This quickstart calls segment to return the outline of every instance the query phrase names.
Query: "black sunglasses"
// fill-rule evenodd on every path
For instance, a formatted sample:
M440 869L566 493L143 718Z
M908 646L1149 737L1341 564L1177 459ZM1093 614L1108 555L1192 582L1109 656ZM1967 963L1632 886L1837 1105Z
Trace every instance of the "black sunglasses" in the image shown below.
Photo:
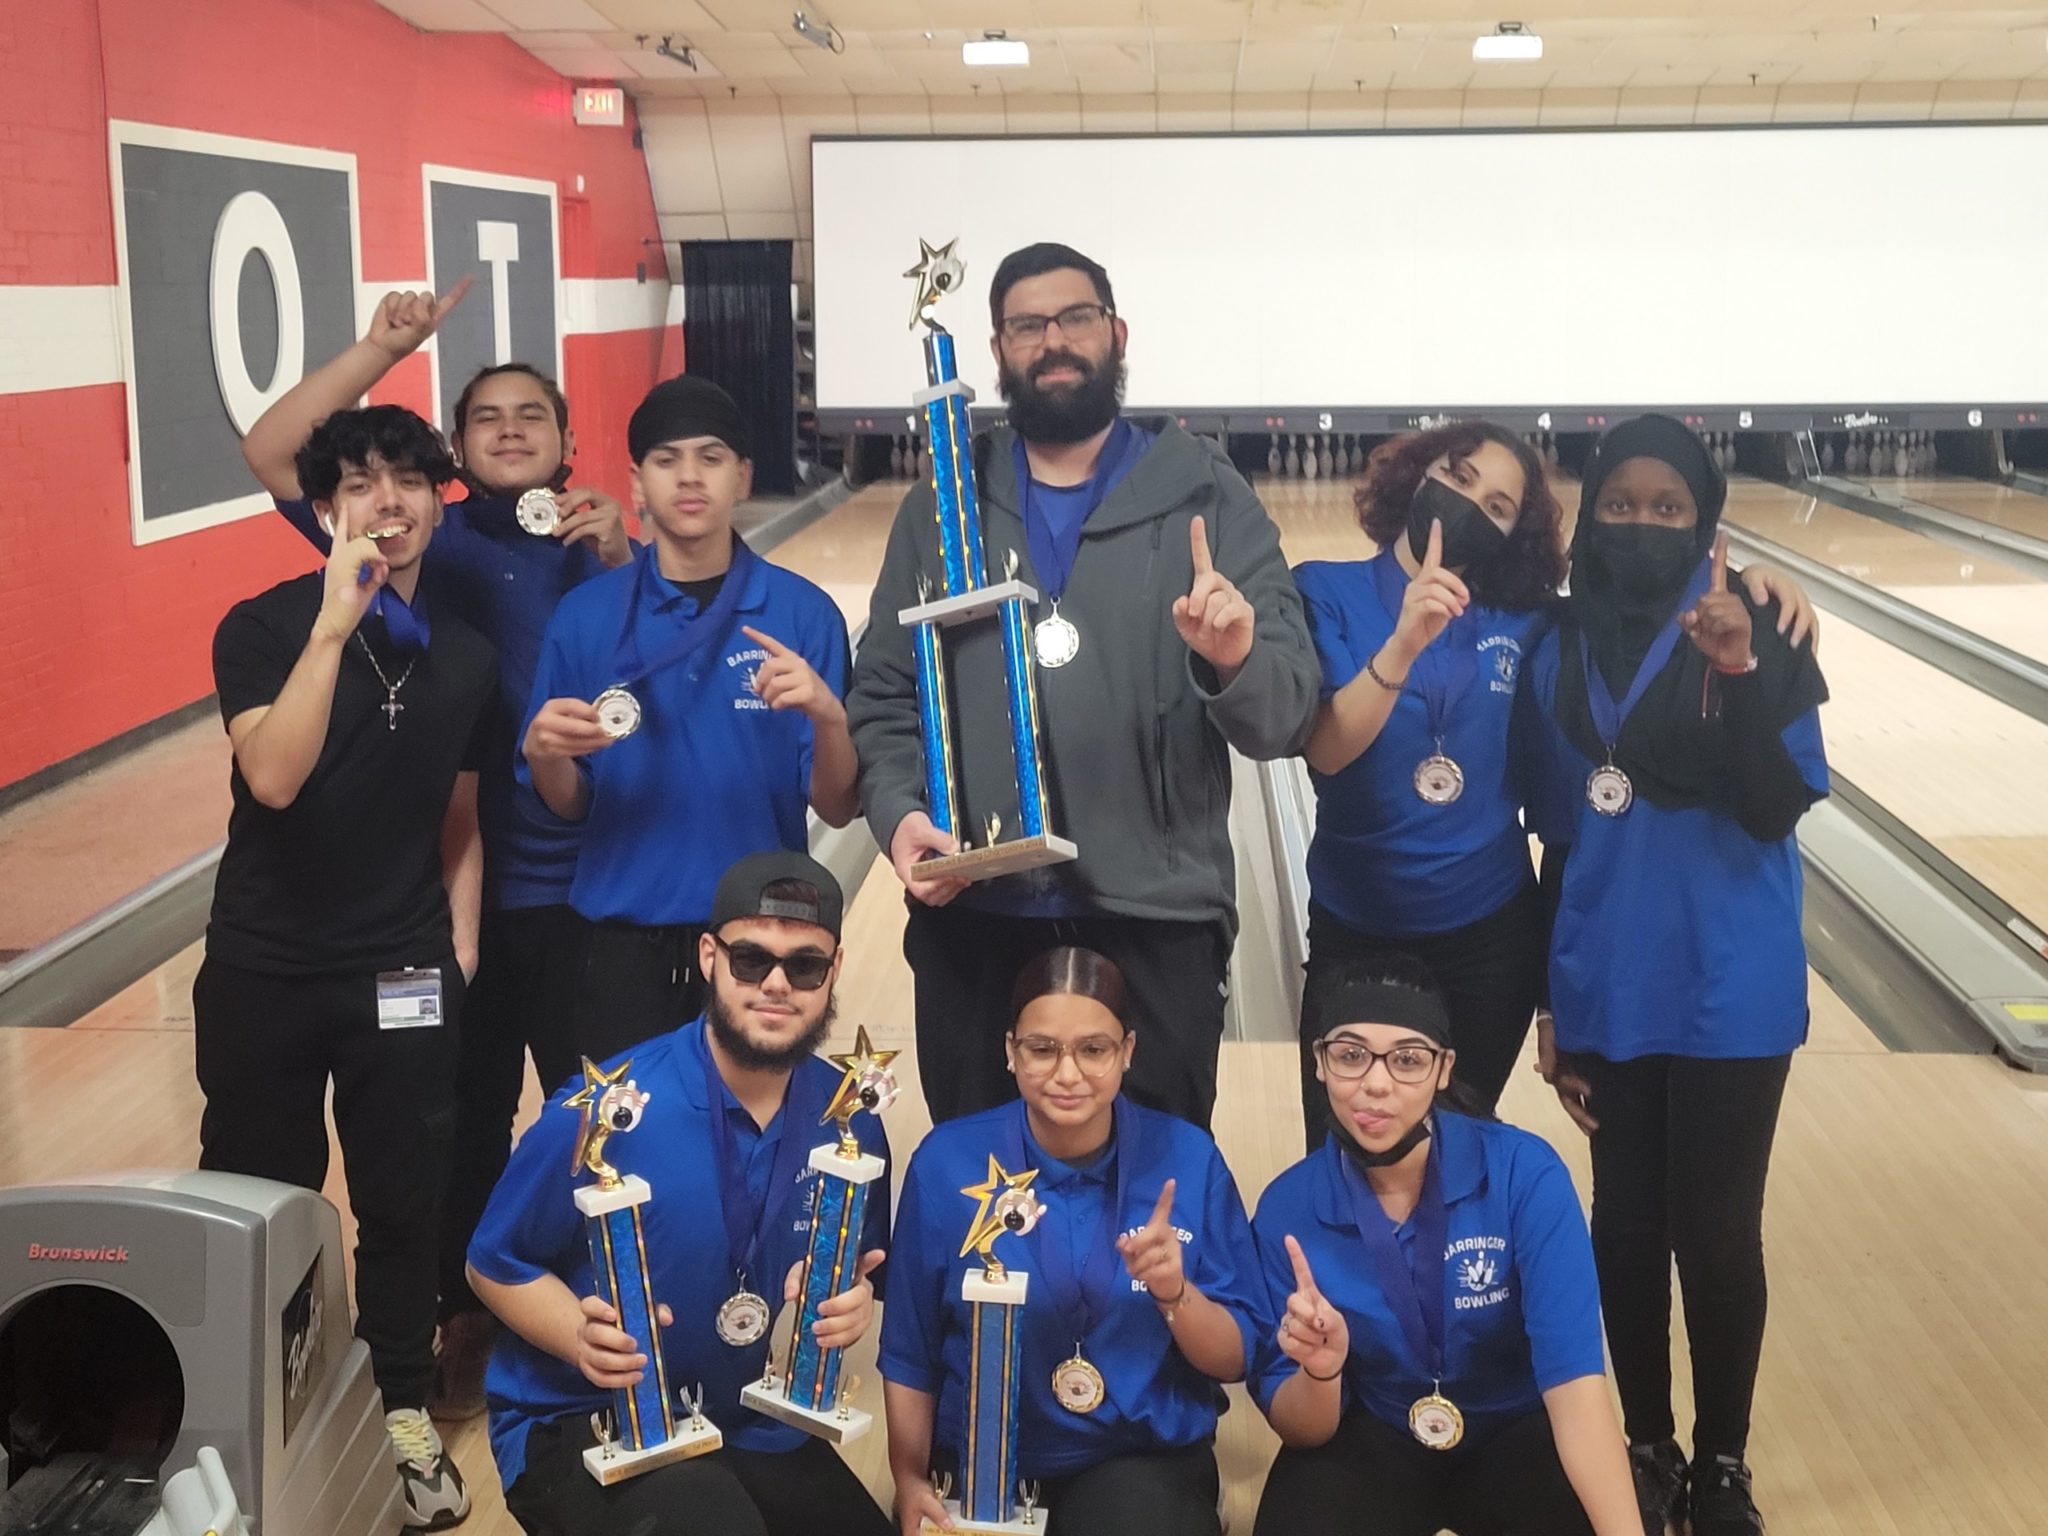
M714 934L714 943L726 956L732 975L740 982L749 985L760 985L779 965L792 988L799 991L814 991L823 985L831 969L833 957L814 950L803 950L784 956L750 941L729 942Z

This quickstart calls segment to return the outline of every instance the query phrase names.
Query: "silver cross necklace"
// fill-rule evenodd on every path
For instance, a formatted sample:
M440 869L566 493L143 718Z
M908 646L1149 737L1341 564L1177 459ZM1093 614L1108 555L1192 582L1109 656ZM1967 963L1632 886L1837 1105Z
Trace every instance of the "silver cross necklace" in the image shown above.
M387 702L378 708L387 716L387 729L395 732L398 716L406 707L398 701L398 693L408 680L418 659L417 654L410 660L396 682L392 682L383 671L362 633L358 629L356 636L379 681L387 689Z

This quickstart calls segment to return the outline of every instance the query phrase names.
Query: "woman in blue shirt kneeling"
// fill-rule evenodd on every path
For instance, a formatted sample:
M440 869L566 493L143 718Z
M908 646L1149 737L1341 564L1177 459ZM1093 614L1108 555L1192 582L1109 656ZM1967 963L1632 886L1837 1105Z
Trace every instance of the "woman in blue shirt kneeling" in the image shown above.
M908 1536L945 1518L929 1476L957 1473L969 1363L968 1306L960 1297L961 1276L979 1261L960 1252L975 1206L962 1192L987 1180L991 1155L1011 1174L1031 1168L1046 1212L1027 1236L1004 1239L999 1258L1031 1276L1022 1332L1016 1463L1063 1536L1124 1536L1140 1528L1189 1536L1219 1533L1219 1475L1212 1445L1226 1381L1242 1379L1251 1350L1268 1331L1265 1290L1236 1184L1210 1136L1189 1123L1124 1099L1120 1086L1140 1041L1127 1029L1124 979L1113 962L1090 950L1061 946L1031 960L1016 982L1007 1052L1021 1100L933 1128L911 1159L897 1213L880 1353L899 1528Z
M1250 1389L1285 1444L1269 1475L1253 1536L1434 1536L1441 1528L1471 1536L1637 1536L1639 1525L1627 1461L1605 1382L1598 1292L1588 1234L1569 1175L1552 1147L1528 1132L1450 1109L1455 1050L1443 999L1417 960L1394 954L1349 962L1324 979L1311 1025L1329 1132L1323 1148L1281 1174L1262 1196L1253 1229L1279 1323L1257 1352Z
M1555 1026L1539 1025L1539 1066L1592 1141L1594 1248L1646 1532L1683 1513L1694 1536L1760 1536L1764 1526L1752 1498L1745 1450L1767 1306L1761 1225L1767 1169L1790 1058L1807 1033L1807 970L1801 930L1802 874L1793 829L1829 785L1817 711L1827 692L1809 646L1781 638L1769 609L1727 586L1725 538L1716 538L1727 482L1683 423L1654 414L1622 423L1604 437L1585 469L1567 616L1533 659L1524 695L1540 716L1547 767L1531 797L1532 823L1546 845L1546 884L1557 847L1566 847L1549 966ZM1674 1438L1670 1356L1671 1266L1674 1255L1685 1301L1696 1416L1690 1469Z

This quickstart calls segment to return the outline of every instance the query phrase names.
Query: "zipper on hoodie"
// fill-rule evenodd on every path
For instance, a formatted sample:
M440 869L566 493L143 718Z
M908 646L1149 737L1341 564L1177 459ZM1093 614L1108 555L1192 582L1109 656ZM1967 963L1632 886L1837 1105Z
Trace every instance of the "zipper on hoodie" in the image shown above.
M1168 778L1166 709L1163 699L1155 703L1153 730L1154 774L1157 788L1168 867L1177 867L1178 856ZM1143 588L1156 606L1164 597L1155 584L1167 519L1161 518L1152 521L1145 583ZM1156 686L1163 673L1164 660L1161 651L1166 642L1160 628L1155 625L1154 680Z

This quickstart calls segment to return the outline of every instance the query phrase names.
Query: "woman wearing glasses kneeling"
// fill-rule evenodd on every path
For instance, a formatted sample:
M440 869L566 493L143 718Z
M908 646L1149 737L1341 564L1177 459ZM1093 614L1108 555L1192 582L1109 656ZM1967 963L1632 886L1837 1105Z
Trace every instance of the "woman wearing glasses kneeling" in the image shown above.
M1569 1174L1551 1146L1528 1132L1452 1109L1453 1052L1443 1002L1427 971L1405 955L1351 960L1319 980L1304 1004L1331 1130L1324 1147L1277 1177L1262 1197L1253 1228L1279 1323L1256 1354L1250 1388L1284 1443L1266 1484L1254 1535L1432 1536L1442 1528L1470 1536L1642 1536L1625 1449L1605 1382L1601 1321L1588 1232Z
M934 1127L911 1159L898 1208L880 1352L898 1521L905 1536L945 1519L932 1476L957 1483L971 1347L961 1278L980 1264L963 1241L1009 1184L1025 1186L1044 1208L1034 1226L996 1240L992 1257L1029 1276L1022 1334L1016 1465L1063 1536L1219 1532L1219 1479L1212 1443L1225 1382L1242 1379L1251 1351L1271 1326L1242 1200L1212 1139L1190 1123L1126 1100L1120 1088L1139 1042L1127 1027L1124 979L1113 962L1090 950L1062 946L1033 958L1015 983L1007 1053L1022 1100Z

